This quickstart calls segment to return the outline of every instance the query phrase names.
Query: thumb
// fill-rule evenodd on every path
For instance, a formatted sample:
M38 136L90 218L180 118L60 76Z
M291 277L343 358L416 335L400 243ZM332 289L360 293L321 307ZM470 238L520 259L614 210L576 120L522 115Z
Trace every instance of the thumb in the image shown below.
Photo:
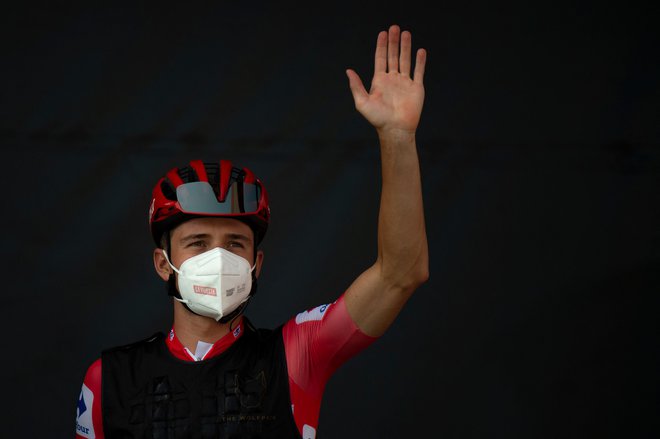
M347 69L346 74L349 80L349 86L353 96L356 107L362 101L368 99L368 94L359 76L356 72L351 69Z

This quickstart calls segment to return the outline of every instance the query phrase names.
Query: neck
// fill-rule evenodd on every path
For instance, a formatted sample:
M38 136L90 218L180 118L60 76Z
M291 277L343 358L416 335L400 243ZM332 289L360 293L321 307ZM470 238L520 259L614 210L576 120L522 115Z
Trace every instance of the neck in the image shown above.
M178 301L174 300L174 330L181 343L192 352L195 352L198 340L212 344L216 342L225 335L229 333L231 322L224 323L220 323L210 318L197 315L188 310Z

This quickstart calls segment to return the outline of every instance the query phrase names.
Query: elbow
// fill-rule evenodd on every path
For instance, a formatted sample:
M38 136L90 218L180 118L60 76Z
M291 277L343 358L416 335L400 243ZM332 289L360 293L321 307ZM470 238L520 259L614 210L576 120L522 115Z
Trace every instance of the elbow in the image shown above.
M428 252L423 252L416 258L407 259L408 263L405 262L406 258L395 261L391 259L379 259L378 263L383 280L395 290L401 291L404 295L408 296L423 284L428 281L430 274L428 256Z
M418 279L419 285L417 286L420 286L425 283L429 280L430 274L428 264L424 267L424 269L420 271Z
M415 289L427 282L430 276L428 252L425 248L425 251L420 254L415 263L411 274L411 278Z
M428 264L424 264L419 266L411 276L411 286L413 290L416 289L428 281L430 275L429 271Z
M392 278L392 282L398 290L402 291L406 295L412 294L415 290L428 281L430 275L429 272L429 268L427 263L420 263L422 264L417 264L409 268L405 273L406 274L395 279Z

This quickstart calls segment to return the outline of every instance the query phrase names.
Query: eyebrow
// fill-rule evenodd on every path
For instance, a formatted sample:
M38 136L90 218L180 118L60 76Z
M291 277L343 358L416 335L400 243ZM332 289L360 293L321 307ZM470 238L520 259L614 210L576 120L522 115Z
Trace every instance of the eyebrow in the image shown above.
M247 236L242 234L236 233L230 233L226 235L227 238L244 241L249 242L253 241Z
M193 234L185 236L180 239L180 243L185 243L191 241L210 238L210 234L201 233L197 233L199 234Z

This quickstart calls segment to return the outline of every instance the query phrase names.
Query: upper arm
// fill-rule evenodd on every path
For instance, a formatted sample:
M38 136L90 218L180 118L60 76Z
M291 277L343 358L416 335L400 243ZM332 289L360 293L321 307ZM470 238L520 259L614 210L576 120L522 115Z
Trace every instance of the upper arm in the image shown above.
M313 309L300 313L285 324L282 330L291 394L291 399L295 422L301 434L305 426L317 427L321 401L326 382L332 374L339 366L373 342L375 338L366 335L357 327L348 314L343 296L333 303L319 306Z
M299 314L288 322L283 329L283 335L288 368L291 378L295 380L297 384L308 389L314 388L320 391L329 377L339 366L370 344L375 338L364 334L348 315L344 295L335 302L327 305L323 305Z
M76 407L76 439L83 438L89 439L93 438L100 439L104 438L102 419L101 397L102 381L102 368L101 359L99 358L89 367L86 373Z

